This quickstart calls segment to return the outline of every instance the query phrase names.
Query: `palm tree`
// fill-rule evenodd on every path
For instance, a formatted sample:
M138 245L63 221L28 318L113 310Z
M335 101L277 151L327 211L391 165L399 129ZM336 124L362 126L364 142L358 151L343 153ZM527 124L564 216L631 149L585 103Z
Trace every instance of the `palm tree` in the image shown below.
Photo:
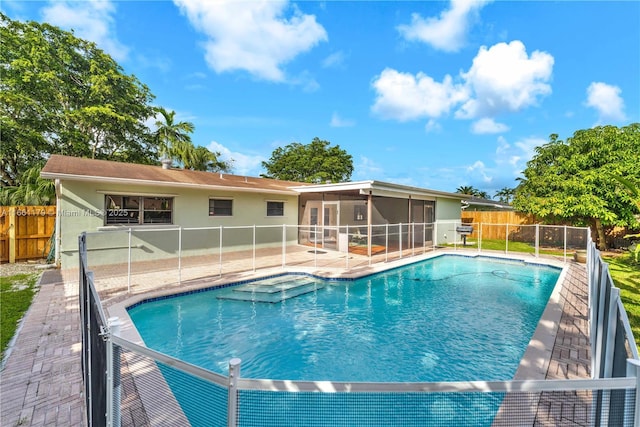
M515 189L513 188L503 187L502 189L495 193L494 198L496 198L497 197L499 201L504 203L508 203L512 200L515 195Z
M189 134L194 131L194 127L193 123L184 121L175 122L175 111L168 111L162 107L157 107L155 110L161 115L160 120L155 121L156 129L153 135L157 142L161 158L175 159L183 165L191 162L190 156L194 149Z
M55 204L56 200L55 185L54 181L40 177L40 172L43 166L40 162L26 170L22 175L20 179L20 185L13 187L3 187L0 191L0 204L8 206L13 205L48 205Z
M474 196L477 195L478 191L479 190L472 186L461 186L456 189L456 193L458 193L470 195Z
M193 149L189 156L188 161L184 162L184 168L201 171L220 172L230 172L232 168L231 162L228 162L219 160L220 153L215 153L202 146L198 146L193 148Z

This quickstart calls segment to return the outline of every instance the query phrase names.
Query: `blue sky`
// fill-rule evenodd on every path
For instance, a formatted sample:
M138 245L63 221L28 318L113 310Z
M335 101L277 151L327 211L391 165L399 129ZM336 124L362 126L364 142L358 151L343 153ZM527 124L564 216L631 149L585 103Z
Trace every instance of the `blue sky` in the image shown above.
M178 119L194 122L193 141L234 160L234 174L257 176L264 171L260 162L268 159L275 148L294 142L307 143L317 136L351 153L355 169L351 180L373 179L446 191L470 184L493 195L500 188L517 186L516 179L534 152L534 148L547 142L554 132L564 140L576 131L601 124L623 125L640 121L640 2L590 2L460 1L438 2L327 1L319 2L191 0L179 1L4 1L1 10L13 19L39 21L74 30L77 36L93 41L117 60L128 74L134 74L157 96L153 103L175 111Z

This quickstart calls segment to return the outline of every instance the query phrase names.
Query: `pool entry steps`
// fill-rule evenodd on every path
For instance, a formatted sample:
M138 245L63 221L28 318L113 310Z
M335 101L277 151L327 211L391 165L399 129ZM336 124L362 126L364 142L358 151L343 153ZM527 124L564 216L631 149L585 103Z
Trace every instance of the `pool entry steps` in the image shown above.
M323 281L302 275L293 275L291 276L282 276L260 280L242 285L236 286L218 296L217 299L252 302L273 303L278 303L282 301L315 291L324 287Z

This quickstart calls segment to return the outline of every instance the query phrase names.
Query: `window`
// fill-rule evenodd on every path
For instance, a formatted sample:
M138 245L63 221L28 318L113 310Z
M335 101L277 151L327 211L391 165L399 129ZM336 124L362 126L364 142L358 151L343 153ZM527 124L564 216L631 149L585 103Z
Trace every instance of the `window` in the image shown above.
M267 201L267 216L284 216L284 202Z
M123 224L130 225L153 224L172 224L172 214L173 198L167 197L154 197L134 196L112 195L105 195L105 225L112 225Z
M233 200L227 199L209 199L209 216L232 216L232 204Z

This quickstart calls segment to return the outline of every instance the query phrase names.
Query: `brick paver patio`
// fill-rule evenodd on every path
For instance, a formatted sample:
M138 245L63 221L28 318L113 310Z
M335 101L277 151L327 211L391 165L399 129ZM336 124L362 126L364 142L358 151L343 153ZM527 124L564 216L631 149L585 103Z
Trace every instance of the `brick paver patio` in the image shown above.
M44 272L40 281L40 289L28 313L3 370L0 374L0 396L1 412L0 425L9 427L18 426L73 426L86 424L81 373L80 339L78 300L77 271L64 271L50 270ZM563 312L546 378L588 378L590 374L590 360L587 321L587 283L585 265L569 262L570 268L565 280L561 301ZM551 425L555 415L544 409L553 406L550 400L542 395L536 419L536 425ZM146 281L142 275L136 278L137 283L156 282L148 278L155 273L149 271ZM99 279L109 280L105 272Z

